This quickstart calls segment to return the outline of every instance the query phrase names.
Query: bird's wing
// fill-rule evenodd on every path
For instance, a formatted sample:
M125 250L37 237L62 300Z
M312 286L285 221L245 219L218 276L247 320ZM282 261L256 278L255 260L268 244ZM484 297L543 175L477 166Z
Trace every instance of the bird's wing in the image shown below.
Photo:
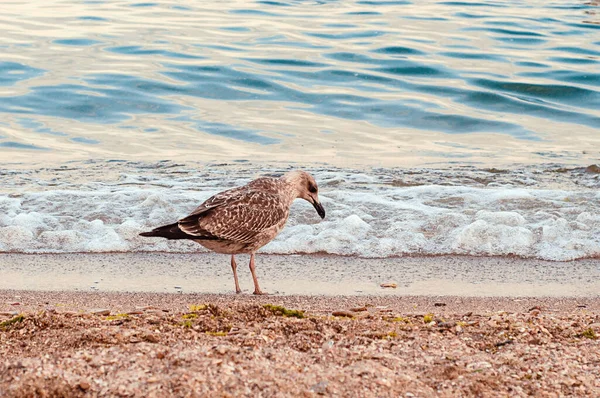
M179 222L191 217L200 215L216 207L218 207L230 202L236 201L246 193L248 192L248 186L241 186L224 191L216 194L211 197L204 202L193 211L185 218Z
M273 193L246 189L241 189L234 192L229 191L225 198L212 200L208 208L199 212L195 211L189 216L179 221L179 228L186 233L203 238L230 240L245 243L251 243L255 236L266 229L276 225L287 218L288 208L284 203L281 196Z

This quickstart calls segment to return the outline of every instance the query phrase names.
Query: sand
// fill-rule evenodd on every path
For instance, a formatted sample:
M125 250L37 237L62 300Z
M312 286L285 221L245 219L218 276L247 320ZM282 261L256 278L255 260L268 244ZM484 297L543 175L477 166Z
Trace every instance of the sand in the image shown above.
M70 292L0 291L0 320L12 320L0 327L0 392L7 397L54 396L212 396L402 396L406 397L505 396L599 396L600 384L600 298L495 298L440 296L271 296L191 294ZM285 316L280 308L301 310L303 318Z
M0 397L65 396L113 397L216 396L352 396L377 397L600 396L600 299L597 287L598 260L558 263L515 259L450 257L369 260L323 256L259 256L258 271L263 285L276 295L233 294L233 282L226 258L214 255L130 254L0 255ZM249 274L239 276L246 291L252 288ZM397 289L384 289L379 286L383 281L395 281Z
M374 259L324 255L260 255L256 257L257 274L262 288L270 293L286 295L442 295L490 297L525 296L585 297L598 296L600 289L600 258L568 262L556 262L528 259L497 257L443 256L437 257L405 257ZM88 291L215 293L229 293L235 290L228 256L204 253L183 254L169 253L115 253L75 254L46 255L0 254L0 267L2 274L0 289ZM247 266L248 256L237 256L240 285L245 292L253 292L252 280ZM398 289L381 290L380 283L396 282Z

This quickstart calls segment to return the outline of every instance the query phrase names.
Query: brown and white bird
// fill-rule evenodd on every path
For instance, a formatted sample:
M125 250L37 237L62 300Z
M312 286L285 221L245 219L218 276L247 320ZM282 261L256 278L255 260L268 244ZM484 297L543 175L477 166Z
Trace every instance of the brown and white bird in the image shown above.
M312 204L321 218L325 218L325 211L318 198L318 186L311 174L301 171L291 171L278 178L265 177L254 180L246 185L221 192L208 199L186 217L175 223L159 227L151 231L139 234L145 237L161 237L169 239L184 239L193 240L216 253L231 254L231 265L234 277L236 293L241 293L237 273L236 254L250 254L249 268L252 274L255 289L254 294L263 294L259 286L255 270L254 256L257 250L271 241L283 228L288 218L292 202L298 198L304 199Z

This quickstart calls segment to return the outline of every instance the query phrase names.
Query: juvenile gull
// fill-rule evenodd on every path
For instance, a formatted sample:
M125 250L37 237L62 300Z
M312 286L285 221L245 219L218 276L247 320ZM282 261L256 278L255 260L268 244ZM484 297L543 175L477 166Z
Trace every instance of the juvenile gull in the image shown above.
M238 281L235 255L245 253L250 255L249 267L252 274L255 289L254 294L263 294L259 286L255 270L254 256L257 250L275 238L284 226L288 218L291 204L297 197L306 200L312 204L321 218L325 218L325 211L318 199L318 187L312 175L302 171L291 171L278 178L265 177L254 180L246 185L221 192L208 199L186 217L175 223L159 227L151 231L139 234L145 237L163 237L169 239L186 239L193 240L216 253L231 254L231 265L234 277L236 293L241 293Z

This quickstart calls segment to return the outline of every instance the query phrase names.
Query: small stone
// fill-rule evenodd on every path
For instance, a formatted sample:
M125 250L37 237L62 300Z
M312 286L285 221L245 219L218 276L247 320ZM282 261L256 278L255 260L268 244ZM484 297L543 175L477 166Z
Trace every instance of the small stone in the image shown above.
M313 392L319 395L325 395L327 390L328 382L326 381L322 381L320 382L315 384L309 389Z
M397 288L397 284L393 282L385 282L387 283L382 283L380 286L383 288Z
M60 313L67 317L71 317L78 316L81 314L75 311L64 311Z
M354 314L350 313L352 312L344 311L335 311L331 313L333 314L331 315L338 317L346 317L350 318L354 317Z
M80 383L79 381L79 388L85 391L89 390L91 386L89 382L85 381L81 381Z
M332 349L334 345L334 341L332 340L328 340L322 345L322 349L325 351Z
M0 312L0 316L5 316L10 317L16 315L18 315L18 312L14 311L12 312Z
M392 385L390 381L389 380L385 378L381 378L376 381L377 384L387 387L391 387Z
M135 307L136 310L143 311L154 310L158 310L158 308L154 306L149 305L147 306L141 306Z
M453 321L450 321L446 322L439 322L438 321L437 326L444 329L449 329L455 326L456 324L457 323Z
M151 343L157 343L159 342L159 338L156 336L152 334L146 334L142 336L142 338L143 340Z
M492 368L492 366L489 362L481 361L482 362L477 362L468 364L467 366L467 370L472 371L481 371L483 370Z
M111 315L110 314L111 311L108 309L93 309L89 311L89 312L94 315L105 316Z
M437 307L442 307L446 306L446 303L438 302L434 303L434 306Z
M356 308L351 308L350 311L355 312L360 312L367 311L367 308L365 307L354 307Z
M515 341L511 339L507 339L507 340L502 341L495 344L496 347L501 347L505 345L511 344Z
M12 306L18 306L22 304L19 302L13 302L9 304Z
M600 168L598 165L594 164L587 167L586 166L585 172L587 173L591 173L596 174L600 173Z
M160 324L161 322L159 318L157 317L152 316L147 318L147 322L150 324Z

